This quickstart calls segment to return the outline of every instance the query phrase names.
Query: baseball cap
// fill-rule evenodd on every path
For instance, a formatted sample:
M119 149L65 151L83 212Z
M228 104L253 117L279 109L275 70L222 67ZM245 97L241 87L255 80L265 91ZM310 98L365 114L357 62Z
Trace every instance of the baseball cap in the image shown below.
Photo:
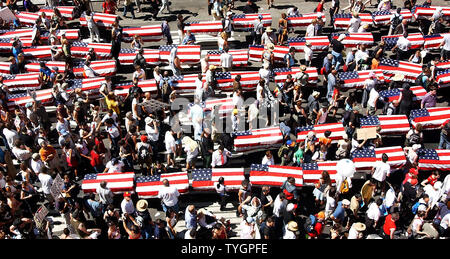
M350 201L348 199L344 199L342 202L342 205L349 206L350 205Z
M130 192L126 192L122 195L125 197L130 197L131 195L131 193Z

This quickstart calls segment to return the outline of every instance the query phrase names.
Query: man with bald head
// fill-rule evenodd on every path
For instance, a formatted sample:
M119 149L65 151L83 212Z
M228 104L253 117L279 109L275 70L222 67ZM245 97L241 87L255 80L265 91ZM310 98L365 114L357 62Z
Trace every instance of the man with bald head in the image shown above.
M178 213L179 209L178 202L179 193L177 188L173 186L170 186L169 180L165 179L161 182L163 183L163 187L159 190L158 197L161 201L161 202L163 209L164 213L165 212L170 208L174 210L174 211Z

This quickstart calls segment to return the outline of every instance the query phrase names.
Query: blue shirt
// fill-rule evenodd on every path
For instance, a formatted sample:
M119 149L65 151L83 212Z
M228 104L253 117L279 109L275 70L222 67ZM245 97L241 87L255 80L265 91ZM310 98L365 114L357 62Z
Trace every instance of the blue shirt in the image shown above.
M352 52L350 52L351 53L348 53L346 58L346 62L347 66L350 62L354 61L355 58Z
M159 87L161 90L163 86L165 81L167 81L168 84L171 88L173 85L173 81L170 79L166 77L167 78L162 78L159 83Z
M185 217L186 228L190 230L190 229L197 228L197 215L190 213L186 208Z
M345 217L345 210L342 205L342 201L341 201L339 202L338 202L337 206L333 214L333 215L336 219L340 220L341 224L344 221Z
M289 53L285 55L284 58L284 59L286 62L286 64L289 59L289 62L290 66L288 67L292 67L294 65L295 61L291 54L290 55Z
M182 42L183 45L185 45L190 41L194 41L195 43L195 39L196 40L194 35L192 34L190 35L186 35Z
M103 208L100 202L93 200L88 199L86 202L88 206L93 217L98 217L102 216L102 208Z
M332 65L331 60L329 60L326 56L323 61L323 68L324 66L326 70L326 74L327 73L331 72L331 69Z

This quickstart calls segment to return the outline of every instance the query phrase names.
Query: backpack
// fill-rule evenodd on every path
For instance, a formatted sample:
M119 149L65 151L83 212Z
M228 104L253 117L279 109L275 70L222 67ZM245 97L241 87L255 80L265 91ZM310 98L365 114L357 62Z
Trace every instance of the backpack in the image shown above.
M424 75L422 72L415 80L415 85L418 85L423 86L423 79Z
M342 183L340 189L340 193L343 194L347 193L349 190L349 185L347 179L345 179Z
M315 216L311 214L308 218L306 218L304 226L306 232L308 233L312 233L314 232L314 228L317 220Z
M419 144L420 144L420 135L416 133L415 133L411 134L411 135L408 140L410 145Z
M412 212L415 216L417 214L419 206L422 205L427 205L423 203L420 203L419 201L415 203L412 207Z
M401 21L400 17L402 16L400 15L394 14L394 17L391 23L391 25L394 29L395 28L399 25Z
M143 145L139 148L138 153L139 158L143 159L143 160L147 159L150 155L150 153L147 146Z
M164 80L164 82L161 90L163 95L169 95L170 93L170 88L169 84L167 80Z

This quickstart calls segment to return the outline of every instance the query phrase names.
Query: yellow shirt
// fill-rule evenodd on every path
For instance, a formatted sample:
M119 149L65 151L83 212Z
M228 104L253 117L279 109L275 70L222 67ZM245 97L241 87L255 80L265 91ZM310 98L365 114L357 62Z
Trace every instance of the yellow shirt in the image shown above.
M111 109L118 114L120 114L119 103L117 101L109 99L107 96L105 99L108 109Z

